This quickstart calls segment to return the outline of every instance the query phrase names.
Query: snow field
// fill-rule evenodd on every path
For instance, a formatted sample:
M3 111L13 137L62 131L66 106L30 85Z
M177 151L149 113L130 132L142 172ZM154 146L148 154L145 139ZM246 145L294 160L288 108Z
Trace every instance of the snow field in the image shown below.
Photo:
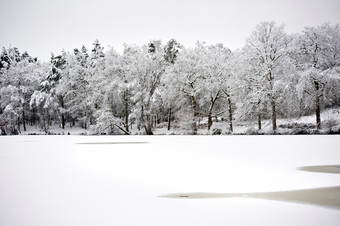
M244 198L198 199L167 199L159 196L172 193L203 192L232 193L278 191L335 186L340 186L340 175L299 171L297 167L312 165L339 165L340 153L338 149L340 141L337 136L150 136L7 136L0 138L0 225L161 225L215 225L336 225L340 220L340 214L338 210L303 204Z

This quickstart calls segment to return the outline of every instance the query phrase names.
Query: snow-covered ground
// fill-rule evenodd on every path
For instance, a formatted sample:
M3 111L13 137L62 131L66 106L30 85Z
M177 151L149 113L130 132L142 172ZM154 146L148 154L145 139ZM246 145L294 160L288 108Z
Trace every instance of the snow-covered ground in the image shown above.
M339 136L1 136L0 144L0 225L9 226L54 226L96 225L159 226L187 226L264 225L310 225L338 225L340 221L340 210L320 206L298 203L242 197L231 198L191 199L182 198L174 199L161 197L168 194L204 192L217 193L229 193L281 191L336 186L340 186L340 174L317 173L297 170L298 167L317 165L340 165Z
M249 131L255 131L263 134L272 134L272 128L271 119L262 120L262 131L257 131L258 125L258 121L233 121L233 134L247 134L252 133ZM294 134L293 129L282 128L282 127L293 124L298 124L307 125L311 126L315 131L316 127L316 119L315 114L311 114L313 115L303 116L299 118L281 118L277 119L277 124L278 126L277 133L282 134ZM340 108L332 108L324 110L321 114L321 118L323 127L320 132L324 134L328 134L330 129L334 131L340 131ZM219 118L217 123L213 117L213 124L210 133L207 129L207 118L200 119L200 125L197 133L200 135L208 135L213 134L214 129L219 129L224 134L229 134L229 122L223 121ZM159 135L186 134L189 132L181 129L180 122L172 123L172 127L170 131L167 130L167 124L165 123L161 124L154 129L154 133Z
M323 128L320 132L327 134L330 129L338 131L340 130L340 108L331 108L333 109L328 109L322 112L321 116ZM315 129L315 115L311 115L309 116L303 116L299 118L281 118L277 120L278 129L277 132L283 134L292 134L292 129L281 128L282 125L285 126L296 123L310 125ZM171 123L171 129L167 130L167 122L162 122L152 129L155 135L185 135L191 132L182 128L181 121L175 121ZM94 132L90 129L84 129L78 126L70 127L67 123L64 130L57 124L51 125L49 130L51 134L60 135L90 135ZM220 129L223 134L229 134L229 125L227 121L222 121L220 117L217 122L213 120L213 124L210 133L207 129L207 118L200 119L200 125L197 134L202 135L209 135L213 134L214 129ZM252 131L257 131L257 121L245 121L239 122L235 121L233 125L233 134L248 134L250 129ZM26 125L27 129L25 132L21 127L21 135L26 135L37 134L44 135L45 133L38 125L32 126ZM272 134L272 129L271 120L262 120L262 129L259 133ZM130 130L132 135L144 134L144 130L138 130L136 124L133 124Z

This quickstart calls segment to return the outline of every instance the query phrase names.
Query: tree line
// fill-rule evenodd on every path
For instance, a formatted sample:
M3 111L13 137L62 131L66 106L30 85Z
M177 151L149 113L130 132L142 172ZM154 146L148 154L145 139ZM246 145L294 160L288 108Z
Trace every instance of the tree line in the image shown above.
M226 122L226 131L232 133L234 121L256 121L259 131L262 127L262 121L270 119L273 132L277 130L277 119L303 116L312 113L316 114L315 125L318 130L322 129L321 110L325 108L340 106L340 26L327 23L314 27L306 27L301 33L287 34L284 29L284 25L278 25L274 22L262 22L255 27L252 33L247 39L243 48L233 51L221 44L210 45L199 41L193 48L186 48L173 38L163 45L158 39L142 46L125 44L123 53L117 53L112 47L106 52L97 39L89 52L84 46L52 55L50 62L42 62L25 52L21 54L16 47L3 48L0 63L0 123L2 134L15 134L22 130L26 130L27 124L38 126L47 133L54 122L64 129L67 124L92 129L95 134L107 133L112 134L131 134L131 124L137 125L142 134L153 134L154 126L160 123L166 123L170 131L173 121L191 134L196 134L200 120L207 118L207 130L211 129L213 118L222 117Z

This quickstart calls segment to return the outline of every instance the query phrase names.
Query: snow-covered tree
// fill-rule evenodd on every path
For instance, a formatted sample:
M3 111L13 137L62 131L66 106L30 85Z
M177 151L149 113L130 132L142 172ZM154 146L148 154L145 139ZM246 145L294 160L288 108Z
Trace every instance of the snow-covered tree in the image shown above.
M59 83L62 76L64 68L65 70L66 60L66 52L64 51L63 50L62 54L56 56L52 53L51 60L51 66L50 70L47 75L45 80L41 83L42 89L42 91L47 93L47 96L51 96L57 101L58 105L58 109L56 109L58 112L61 124L62 129L66 128L65 127L65 110L66 112L64 101L64 92L60 92L61 90L57 88Z
M177 90L172 87L172 74L168 73L169 69L162 78L161 86L161 98L166 106L162 106L166 108L167 108L167 119L168 123L167 128L169 131L171 127L171 121L173 116L174 110L174 106L179 95L178 96ZM164 60L169 64L167 68L171 68L175 63L178 55L183 46L174 39L170 39L164 48Z
M198 124L197 126L198 116L198 103L197 99L203 88L202 80L203 78L203 60L204 48L201 43L197 43L195 47L196 48L184 49L178 54L176 64L169 68L167 74L172 78L167 81L171 81L173 89L181 93L184 98L188 97L190 100L192 113L190 119L190 126L193 134L197 134Z
M340 77L338 68L340 65L340 26L338 25L333 26L329 24L325 24L317 27L306 27L302 34L298 38L296 49L296 57L298 69L299 80L296 87L299 95L303 100L306 107L315 106L310 108L315 109L317 129L321 129L321 111L322 101L331 104L337 94L337 90Z
M317 27L306 27L301 34L287 35L284 30L284 25L277 25L273 22L264 22L257 25L243 48L232 52L221 44L209 45L198 41L193 48L184 48L173 38L164 45L159 41L151 41L145 45L125 45L124 51L121 55L112 48L105 52L100 42L96 39L89 51L83 46L70 52L63 51L60 55L52 55L50 64L42 64L25 52L21 53L16 47L3 48L0 57L0 126L8 126L6 130L13 133L22 126L25 131L26 124L38 121L47 134L51 124L59 124L63 129L68 121L72 127L76 122L84 128L91 128L95 133L130 134L134 122L146 134L152 134L156 124L168 122L168 131L171 127L171 120L176 120L189 134L197 134L198 128L205 126L206 118L208 131L212 129L213 117L222 116L228 123L226 130L233 133L233 120L256 120L260 131L264 120L271 119L274 134L278 127L276 122L278 117L298 117L315 111L317 128L321 130L321 109L340 105L340 26L327 23Z
M210 130L212 123L212 115L216 102L222 98L223 96L227 99L227 103L222 105L228 106L229 124L229 131L232 132L233 131L232 122L232 103L231 99L233 86L233 78L231 68L231 60L230 62L231 51L225 47L221 44L206 46L203 55L204 59L202 63L203 63L202 73L203 77L202 83L204 92L203 96L209 105L207 113L208 119L208 130ZM223 110L215 115L221 114L224 112L224 108L219 110Z
M67 54L65 67L63 71L63 75L58 87L59 91L64 93L65 105L71 118L75 121L76 119L79 120L84 128L87 129L89 124L92 122L93 104L90 103L88 99L90 91L88 65L87 60L84 64L85 58L82 52L74 51L74 53Z
M257 57L252 55L248 53L248 49L244 49L241 51L233 53L234 57L236 78L237 85L237 89L236 118L241 121L246 120L251 120L256 119L258 124L258 129L261 130L262 128L262 119L266 114L267 110L266 101L267 97L265 87L262 85L265 83L265 79L262 73L262 68L257 60Z
M10 65L10 61L11 62L9 57L7 49L4 47L3 47L0 57L0 74L3 68L4 69L8 69Z
M131 84L133 80L129 73L127 68L130 62L125 62L125 58L119 55L114 49L111 49L105 53L105 67L100 73L95 76L97 85L95 85L98 89L95 95L100 96L102 100L100 104L97 108L96 117L96 125L94 126L98 131L98 126L104 123L102 120L110 119L110 127L106 127L109 133L117 133L122 132L125 134L129 134L129 122L131 110L131 103L130 99L131 93Z
M266 92L271 109L272 130L275 132L277 128L276 120L277 116L277 109L276 102L281 93L277 91L280 86L279 82L283 75L281 67L281 62L286 55L288 45L291 41L290 37L285 33L284 29L284 25L277 26L274 22L263 22L257 25L251 36L247 39L247 43L245 47L250 57L257 61L255 65L257 72L264 78L263 83L264 88L263 92Z
M40 84L40 88L33 93L31 100L30 105L32 109L36 109L40 115L40 124L47 134L49 131L49 127L52 120L60 123L61 126L64 130L65 126L65 114L64 93L60 92L59 85L63 75L63 71L65 67L66 61L66 53L64 50L60 55L56 55L52 54L48 72L47 71L45 77Z
M153 122L152 118L153 114L153 103L155 103L155 93L159 86L161 77L165 70L166 65L164 61L163 55L163 51L161 45L159 41L150 42L148 46L143 48L135 47L137 46L132 47L134 52L133 57L135 59L131 65L131 73L135 76L134 83L132 101L135 101L134 113L139 121L140 125L144 128L146 134L150 135L153 134L152 129Z
M92 51L90 58L90 64L93 68L94 67L98 66L97 63L99 61L105 57L104 50L104 48L103 48L98 40L94 40L96 41L92 44L94 45ZM83 53L86 57L87 52L86 55L83 51Z
M36 62L31 62L27 59L23 59L25 60L12 61L11 66L7 69L2 70L2 74L0 77L0 85L1 83L0 91L1 95L0 101L1 105L1 109L3 109L4 118L6 118L7 123L13 130L17 125L20 132L20 124L22 124L25 132L26 130L26 122L28 119L27 115L29 115L29 104L31 96L35 89L38 89L41 78L44 71L44 67L40 63Z

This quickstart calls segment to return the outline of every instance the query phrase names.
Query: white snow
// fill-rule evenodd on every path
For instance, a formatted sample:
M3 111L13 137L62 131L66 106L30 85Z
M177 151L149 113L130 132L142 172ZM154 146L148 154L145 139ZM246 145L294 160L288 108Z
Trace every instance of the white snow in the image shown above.
M94 133L94 131L90 129L84 129L78 126L74 126L72 127L68 124L65 125L65 129L62 129L59 124L52 124L49 129L51 134L64 135L70 134L73 135L90 135ZM159 124L153 129L154 135L179 135L188 134L189 132L180 127L180 122L176 121L171 123L171 129L167 131L167 122L163 122ZM219 118L217 122L213 120L213 124L210 133L207 129L207 118L203 118L200 122L200 127L197 133L200 135L209 135L213 134L213 130L216 128L221 130L223 135L229 130L229 122L223 121ZM326 110L321 113L321 116L323 127L322 131L327 131L329 126L325 126L326 121L334 121L335 125L338 129L340 126L340 108L332 108ZM278 126L285 125L293 123L316 124L315 114L307 116L303 116L299 118L281 118L277 120ZM233 121L233 134L246 134L248 129L252 129L257 130L257 121L249 121L241 122ZM46 133L38 125L34 126L26 125L27 129L25 132L21 126L21 135L25 135L36 134L43 135ZM267 133L272 133L272 127L271 120L262 120L262 132ZM137 125L133 124L130 128L130 132L135 135L145 133L142 128L139 132L137 129ZM278 132L283 134L289 130L286 129L278 128Z
M170 193L203 192L217 192L226 193L279 191L336 186L340 186L340 175L299 171L297 167L315 165L330 165L339 164L340 156L340 136L99 136L1 136L0 145L0 225L8 226L21 225L48 226L100 225L139 226L143 225L154 226L182 226L193 225L198 226L253 225L321 225L336 226L340 221L340 211L311 205L246 198L184 199L171 199L158 197Z

